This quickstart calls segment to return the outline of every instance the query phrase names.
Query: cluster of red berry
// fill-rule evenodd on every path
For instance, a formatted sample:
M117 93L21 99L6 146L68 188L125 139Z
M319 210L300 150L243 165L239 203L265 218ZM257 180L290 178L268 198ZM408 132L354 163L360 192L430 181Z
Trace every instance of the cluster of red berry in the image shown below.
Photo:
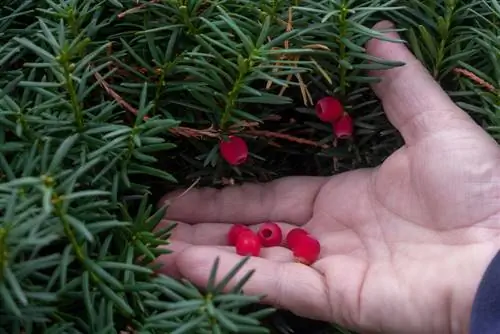
M345 112L342 104L339 100L329 96L323 98L317 102L316 107L316 113L319 118L324 122L331 123L333 127L333 131L336 137L342 139L351 137L353 132L353 121L349 114Z
M234 225L227 234L229 246L235 246L237 254L244 256L259 256L261 251L262 247L272 247L281 246L284 241L293 254L295 261L308 265L312 264L318 259L320 252L320 245L319 241L302 228L295 228L287 233L285 240L283 240L283 233L278 224L271 222L266 222L260 227L256 233L246 226L239 224Z
M334 133L337 138L344 139L352 136L353 130L353 121L349 114L345 113L342 103L337 99L329 96L323 98L316 103L316 115L324 122L332 123ZM221 155L229 164L237 166L246 162L249 153L247 144L242 138L234 135L230 135L227 140L220 140L219 147Z

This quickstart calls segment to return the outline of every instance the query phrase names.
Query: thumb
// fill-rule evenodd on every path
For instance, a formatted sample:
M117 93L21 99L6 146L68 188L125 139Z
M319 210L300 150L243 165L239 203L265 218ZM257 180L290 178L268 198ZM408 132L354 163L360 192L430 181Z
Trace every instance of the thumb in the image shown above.
M332 313L329 306L327 290L323 276L311 267L298 263L274 262L265 258L251 257L226 286L224 293L233 288L249 271L254 270L253 274L243 287L245 295L264 295L262 302L276 308L286 309L300 316L318 320L331 321ZM218 248L201 246L195 246L187 249L177 256L176 265L181 275L196 285L203 288L207 285L215 260L219 257L219 264L216 276L216 285L244 259L240 256Z
M373 89L383 103L384 109L389 119L404 137L406 144L411 145L429 135L452 126L457 127L465 131L469 131L476 126L470 117L456 105L430 74L424 66L411 52L405 44L392 42L380 39L372 39L366 45L367 51L370 55L387 60L403 62L404 66L382 71L371 71L372 75L379 77L382 81L373 85ZM382 21L374 26L375 30L393 29L393 24L388 21ZM396 32L387 32L385 36L399 41L400 37Z

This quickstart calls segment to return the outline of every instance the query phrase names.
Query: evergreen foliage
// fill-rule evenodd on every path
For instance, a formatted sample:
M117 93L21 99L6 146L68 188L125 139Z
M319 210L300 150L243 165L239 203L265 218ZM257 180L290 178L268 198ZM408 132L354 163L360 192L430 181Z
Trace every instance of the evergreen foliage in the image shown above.
M2 0L0 8L0 333L119 333L130 329L140 333L265 333L270 330L260 322L274 311L267 308L251 308L261 297L242 294L247 276L231 293L222 290L244 261L221 282L212 282L206 287L195 287L189 282L154 274L154 259L168 251L168 238L173 225L161 230L157 227L167 208L156 209L157 198L166 190L198 184L217 186L248 180L266 180L293 174L329 175L347 170L378 165L403 142L386 118L369 84L379 79L368 74L368 70L385 70L405 64L373 58L363 47L370 38L385 38L371 27L381 19L390 19L418 57L453 98L496 138L500 138L500 0L123 0ZM330 127L316 120L313 103L327 94L339 97L355 120L356 132L353 140L335 141ZM234 168L223 161L218 152L219 139L237 133L248 141L251 157L247 163ZM214 262L213 278L218 267Z

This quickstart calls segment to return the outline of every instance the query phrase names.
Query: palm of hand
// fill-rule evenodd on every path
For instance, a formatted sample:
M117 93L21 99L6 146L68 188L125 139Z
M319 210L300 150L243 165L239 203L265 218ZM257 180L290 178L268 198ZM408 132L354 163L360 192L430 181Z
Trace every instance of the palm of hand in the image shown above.
M452 307L452 299L471 299L457 305L469 305L474 293L474 289L484 270L485 262L498 250L500 229L496 221L500 215L498 150L472 128L470 133L461 129L448 129L423 139L411 147L406 146L395 153L377 169L353 172L331 179L319 193L315 203L313 216L306 227L320 237L323 248L322 259L314 266L324 275L329 297L330 317L354 328L378 330L388 333L443 333L457 333L467 325L468 319L462 317L471 310ZM457 280L462 280L461 291L453 291ZM478 253L482 253L484 261L475 261Z
M496 143L462 111L456 107L403 45L373 40L366 48L372 55L406 62L405 67L380 73L383 82L373 87L379 97L390 120L403 135L406 145L390 157L378 168L349 172L329 178L298 177L278 180L266 185L246 185L218 191L207 189L194 190L179 198L174 194L166 195L169 201L174 198L167 212L167 219L179 221L169 246L175 252L160 259L166 274L185 277L195 284L205 286L215 257L220 257L220 273L221 277L242 259L226 246L226 234L232 222L247 223L257 229L260 222L267 220L280 221L285 231L300 224L317 237L322 245L321 258L311 267L293 262L290 251L280 247L264 249L261 258L252 258L246 266L257 270L245 287L246 293L266 295L265 302L287 309L302 316L340 323L364 333L466 333L473 297L484 270L500 246L500 225L496 221L500 216L500 151Z

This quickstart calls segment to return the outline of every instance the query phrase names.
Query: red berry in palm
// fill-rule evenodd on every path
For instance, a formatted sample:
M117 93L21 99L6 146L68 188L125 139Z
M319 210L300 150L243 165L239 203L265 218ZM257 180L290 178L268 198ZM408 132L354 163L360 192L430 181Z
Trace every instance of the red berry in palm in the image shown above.
M338 138L342 139L351 137L353 133L353 127L354 127L352 118L346 113L339 120L333 124L333 129L336 136Z
M309 235L300 235L296 243L292 249L295 261L308 265L312 264L318 259L320 252L320 244L318 240Z
M248 156L248 148L246 142L241 138L237 136L229 136L228 140L221 140L219 146L220 151L222 156L229 164L234 165L239 165L243 163L247 160Z
M291 230L290 230L287 235L286 238L286 242L289 248L292 250L299 240L301 236L308 235L308 232L301 228L295 228Z
M232 246L236 245L236 243L241 232L246 231L251 231L249 228L243 225L239 224L234 224L229 231L227 236L228 244Z
M344 108L339 100L332 97L324 97L318 101L315 108L317 116L324 122L332 123L338 120L342 116L344 112Z
M262 224L258 231L258 235L263 246L268 247L278 246L282 243L283 236L281 228L275 223L271 222L267 222Z
M237 254L244 256L259 256L262 246L259 237L253 231L249 230L247 231L242 231L239 235L236 244L236 250Z

